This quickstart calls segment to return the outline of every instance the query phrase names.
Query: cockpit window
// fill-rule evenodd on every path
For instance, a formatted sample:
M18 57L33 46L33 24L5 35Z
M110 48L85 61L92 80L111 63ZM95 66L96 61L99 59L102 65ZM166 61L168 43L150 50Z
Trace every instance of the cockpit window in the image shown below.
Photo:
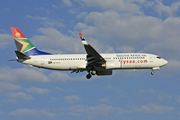
M161 59L161 57L156 57L159 59Z

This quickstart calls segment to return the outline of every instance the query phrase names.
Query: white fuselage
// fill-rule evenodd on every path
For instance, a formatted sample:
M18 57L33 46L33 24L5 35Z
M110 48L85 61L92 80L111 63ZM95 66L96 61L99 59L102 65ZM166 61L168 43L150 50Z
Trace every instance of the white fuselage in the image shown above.
M119 69L159 69L159 67L166 65L168 62L165 60L161 58L156 55L151 54L139 53L114 53L110 54L101 54L102 57L106 60L106 64L105 64L101 67L95 69L98 71L108 70ZM86 58L87 54L61 54L57 55L44 55L30 56L31 58L32 59L24 60L19 59L19 62L26 64L30 66L33 66L41 68L56 70L75 70L88 71Z
M112 75L113 71L113 70L124 69L152 69L151 75L155 74L153 70L159 69L162 66L166 65L168 62L165 60L157 56L157 55L141 53L119 53L103 54L99 54L85 39L80 32L79 35L86 52L86 54L69 54L55 55L38 50L22 33L17 27L11 27L11 29L15 42L17 49L15 52L17 57L17 61L28 65L40 68L42 68L54 70L69 70L73 71L70 73L76 72L76 73L84 71L87 71L88 73L86 76L87 79L91 79L91 75Z

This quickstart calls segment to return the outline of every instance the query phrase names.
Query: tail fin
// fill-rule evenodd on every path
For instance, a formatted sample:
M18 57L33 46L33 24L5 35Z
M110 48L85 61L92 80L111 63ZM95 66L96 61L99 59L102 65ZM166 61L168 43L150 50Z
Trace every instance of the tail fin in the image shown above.
M15 42L17 48L17 52L18 51L28 56L35 55L46 55L51 53L48 53L40 51L37 49L35 47L22 33L17 27L11 27L11 29Z

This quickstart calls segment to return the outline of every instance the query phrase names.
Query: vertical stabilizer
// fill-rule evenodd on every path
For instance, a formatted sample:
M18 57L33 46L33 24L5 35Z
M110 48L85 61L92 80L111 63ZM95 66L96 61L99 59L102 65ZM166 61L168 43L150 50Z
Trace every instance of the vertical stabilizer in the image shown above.
M17 52L18 51L22 53L28 55L26 56L37 55L47 55L51 53L48 53L40 51L37 49L35 47L23 34L17 27L11 27L11 29L15 42L17 48Z

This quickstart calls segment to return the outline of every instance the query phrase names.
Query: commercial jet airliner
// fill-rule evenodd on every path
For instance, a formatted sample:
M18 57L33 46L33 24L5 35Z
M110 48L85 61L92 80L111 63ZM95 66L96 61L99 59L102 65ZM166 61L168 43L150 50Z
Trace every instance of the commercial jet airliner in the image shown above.
M158 56L153 54L139 53L114 53L106 54L108 53L101 54L96 51L85 39L80 32L79 34L87 54L53 54L41 51L35 48L35 47L22 33L17 27L11 27L11 29L15 42L17 49L15 52L17 57L16 60L21 63L26 64L30 66L47 69L55 70L70 71L78 73L80 72L87 71L88 73L86 77L88 79L89 79L94 75L99 75L97 76L106 75L112 75L113 71L113 70L130 69L150 69L152 70L151 74L153 75L154 74L154 70L160 69L160 68L168 63L169 62L165 60Z

